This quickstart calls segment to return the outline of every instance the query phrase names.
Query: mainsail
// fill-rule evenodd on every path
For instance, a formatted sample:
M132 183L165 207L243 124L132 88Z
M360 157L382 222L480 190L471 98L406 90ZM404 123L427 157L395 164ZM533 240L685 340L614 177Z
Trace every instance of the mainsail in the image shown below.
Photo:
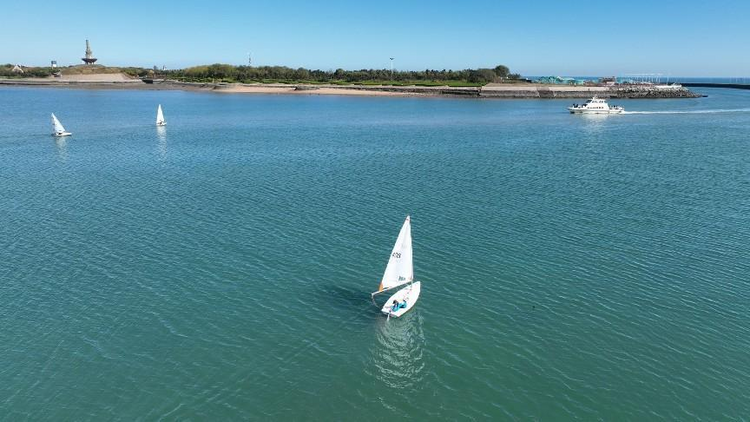
M410 218L411 217L407 216L399 234L390 257L381 282L378 291L382 291L388 289L413 281L414 277L413 273L412 244Z
M158 106L157 113L156 121L156 125L161 126L166 125L166 124L162 110L160 103Z
M51 115L53 127L54 129L54 133L59 135L67 132L60 122L53 113Z

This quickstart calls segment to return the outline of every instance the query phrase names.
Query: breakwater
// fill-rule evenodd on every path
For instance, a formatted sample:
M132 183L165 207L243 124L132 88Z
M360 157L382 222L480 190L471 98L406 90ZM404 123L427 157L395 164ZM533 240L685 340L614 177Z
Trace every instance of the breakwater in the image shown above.
M448 96L458 97L524 99L545 99L566 98L575 99L590 98L594 96L617 99L630 98L694 98L702 96L686 88L624 85L616 86L584 86L580 87L564 86L555 86L536 84L489 84L482 87L413 86L361 85L312 85L300 84L292 86L292 90L297 93L314 94L318 91L345 93L355 91L365 94L369 92L376 93L391 93L395 95ZM216 86L217 90L232 90L237 84L229 84ZM290 89L290 85L262 85L266 87L275 87L279 89ZM256 84L238 84L246 87L260 86Z
M693 98L701 96L684 87L665 87L642 85L589 86L564 86L533 84L521 85L489 84L481 88L478 96L486 98L539 98L544 99L567 98L573 99L597 97L618 99L631 98Z
M722 88L741 89L750 90L750 83L717 83L695 82L686 82L681 84L686 87L695 87L718 88Z

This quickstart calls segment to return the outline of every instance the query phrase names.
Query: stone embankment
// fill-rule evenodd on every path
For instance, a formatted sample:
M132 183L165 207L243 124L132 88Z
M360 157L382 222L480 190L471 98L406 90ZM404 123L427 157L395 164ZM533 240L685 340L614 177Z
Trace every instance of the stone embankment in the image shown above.
M478 96L489 98L540 98L544 99L565 98L577 99L594 97L622 99L627 98L693 98L701 96L683 87L644 85L585 86L564 86L533 84L522 85L489 84L481 88Z
M562 86L531 84L489 84L482 87L410 86L373 86L351 85L296 85L296 91L305 91L313 93L318 89L349 91L376 92L386 92L396 94L438 96L472 97L479 98L559 99L577 99L590 98L594 96L619 99L628 98L693 98L701 96L683 87L639 85L595 86Z

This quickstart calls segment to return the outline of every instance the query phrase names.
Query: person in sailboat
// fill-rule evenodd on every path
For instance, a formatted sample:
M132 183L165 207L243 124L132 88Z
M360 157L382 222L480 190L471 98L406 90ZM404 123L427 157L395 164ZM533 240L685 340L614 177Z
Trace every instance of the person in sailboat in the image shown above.
M392 306L392 311L397 311L402 308L404 308L408 305L407 304L406 300L402 300L404 301L400 303L398 301L394 299Z

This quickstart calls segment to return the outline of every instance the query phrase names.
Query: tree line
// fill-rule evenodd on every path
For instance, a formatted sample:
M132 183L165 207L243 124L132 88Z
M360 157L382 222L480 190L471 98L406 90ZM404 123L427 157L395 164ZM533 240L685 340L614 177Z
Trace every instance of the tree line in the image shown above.
M6 64L4 65L0 65L0 77L47 77L52 75L55 73L56 69L49 67L23 67L23 73L18 73L13 71L14 65L12 64Z
M163 77L192 82L236 82L251 83L255 82L310 83L376 83L409 84L415 83L434 84L468 84L481 85L496 81L520 79L520 75L511 73L509 68L503 65L499 65L493 68L486 68L455 70L439 70L427 69L418 71L378 69L342 70L315 70L300 68L295 69L283 66L237 66L226 64L212 64L172 70L153 70L135 67L111 68L102 68L108 71L119 71L133 76L146 77ZM13 64L0 65L0 77L48 77L60 71L65 73L67 69L76 68L68 71L74 73L96 73L96 69L80 65L66 68L36 67L23 67L24 73L12 72Z
M511 73L508 67L501 65L491 68L487 68L456 70L437 70L429 69L418 71L402 71L383 69L372 69L350 70L338 69L334 71L314 70L302 68L295 69L283 66L236 66L225 64L212 64L167 71L163 72L165 77L190 81L259 82L275 81L284 82L354 83L383 82L391 81L396 82L464 82L482 84L500 80L515 79L520 79L520 75Z

